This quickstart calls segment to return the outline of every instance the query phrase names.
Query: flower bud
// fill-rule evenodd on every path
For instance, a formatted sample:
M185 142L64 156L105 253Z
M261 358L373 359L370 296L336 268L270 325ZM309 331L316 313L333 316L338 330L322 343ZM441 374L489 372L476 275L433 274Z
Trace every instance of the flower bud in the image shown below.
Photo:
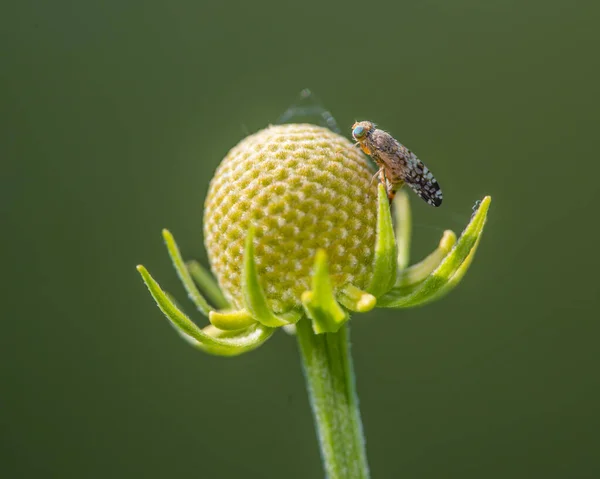
M329 271L334 294L348 283L365 289L372 279L377 217L377 182L372 180L373 172L366 158L345 138L325 128L306 124L289 124L269 127L244 139L229 152L218 168L210 184L204 211L204 228L205 242L211 267L225 296L238 310L243 308L242 283L244 244L249 228L254 228L255 259L261 284L270 307L277 314L301 306L301 294L310 289L312 271L318 249L325 250L329 263Z

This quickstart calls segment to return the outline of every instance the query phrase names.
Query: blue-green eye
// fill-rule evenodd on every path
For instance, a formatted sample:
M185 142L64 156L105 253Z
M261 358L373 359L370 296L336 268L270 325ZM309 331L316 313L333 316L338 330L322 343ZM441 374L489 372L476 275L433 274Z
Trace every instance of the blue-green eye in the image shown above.
M354 128L352 133L355 138L359 138L365 135L365 131L363 126L358 126Z

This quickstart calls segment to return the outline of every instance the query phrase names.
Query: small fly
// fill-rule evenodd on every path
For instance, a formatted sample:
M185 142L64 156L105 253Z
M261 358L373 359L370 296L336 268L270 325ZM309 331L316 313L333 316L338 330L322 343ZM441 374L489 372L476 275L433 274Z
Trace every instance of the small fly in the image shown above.
M377 174L386 188L388 199L392 201L396 193L405 183L419 196L430 205L437 207L442 204L442 192L439 184L425 165L407 148L386 132L376 128L374 123L367 121L355 122L352 128L352 136L358 143L363 151L373 159L379 168Z

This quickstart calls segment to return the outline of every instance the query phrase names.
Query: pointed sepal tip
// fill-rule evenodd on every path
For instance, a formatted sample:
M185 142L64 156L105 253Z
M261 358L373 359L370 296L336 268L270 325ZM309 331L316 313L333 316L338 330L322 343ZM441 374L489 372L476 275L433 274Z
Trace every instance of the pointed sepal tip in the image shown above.
M373 268L373 277L367 291L376 297L380 297L392 288L396 280L397 268L397 247L395 239L393 225L388 197L384 185L378 184L378 191L377 232Z
M479 204L467 226L456 243L435 269L419 284L414 288L405 289L403 285L394 288L377 301L381 307L397 308L404 308L422 305L439 298L446 294L457 285L464 275L471 263L478 245L486 220L491 200L491 196L486 196ZM446 246L453 240L452 235L448 234L446 240L442 239L439 246Z
M303 293L301 298L306 314L312 321L313 328L314 332L318 334L328 332L337 332L342 325L348 320L348 315L340 306L336 300L334 295L328 268L327 255L325 251L321 249L317 251L314 263L312 281L312 289Z
M302 314L298 311L291 311L284 314L276 315L270 308L262 287L260 284L258 271L255 260L254 252L254 244L255 230L252 226L247 233L243 262L242 293L246 309L252 317L265 326L270 327L279 327L297 322L301 318Z

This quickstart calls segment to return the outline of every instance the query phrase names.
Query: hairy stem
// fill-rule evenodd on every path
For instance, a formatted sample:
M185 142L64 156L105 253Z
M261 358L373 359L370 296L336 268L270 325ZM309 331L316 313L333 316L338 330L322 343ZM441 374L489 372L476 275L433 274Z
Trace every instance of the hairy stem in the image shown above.
M309 397L315 420L325 471L328 479L369 479L369 474L363 432L355 386L355 381L349 347L349 331L347 323L336 333L315 334L312 329L310 319L304 318L297 323L297 335Z

